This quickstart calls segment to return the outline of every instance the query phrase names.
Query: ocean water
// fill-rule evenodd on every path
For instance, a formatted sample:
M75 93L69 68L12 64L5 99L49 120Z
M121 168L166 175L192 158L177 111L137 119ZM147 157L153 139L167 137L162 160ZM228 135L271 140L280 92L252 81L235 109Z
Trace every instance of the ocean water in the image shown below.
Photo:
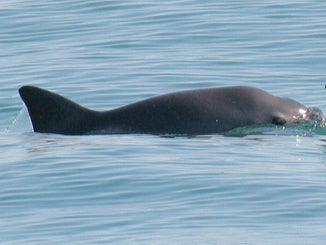
M326 4L323 0L307 1L246 0L242 1L173 0L169 1L99 1L91 0L41 1L13 0L0 2L0 244L262 244L326 244L326 132L324 128L264 128L259 132L241 136L208 135L195 137L163 137L148 135L65 136L32 132L27 112L17 92L20 86L29 84L52 90L92 109L107 110L156 95L180 90L233 85L246 85L255 86L280 96L290 97L308 106L326 111L326 62Z

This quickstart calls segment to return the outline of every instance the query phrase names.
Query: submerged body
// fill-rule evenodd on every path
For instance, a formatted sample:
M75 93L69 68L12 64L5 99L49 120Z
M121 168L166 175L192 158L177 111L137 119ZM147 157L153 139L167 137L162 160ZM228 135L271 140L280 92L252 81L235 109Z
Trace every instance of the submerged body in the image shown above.
M245 86L240 86L200 89L171 93L147 99L108 111L100 112L85 108L59 95L46 90L31 86L25 86L20 88L19 92L28 109L35 132L48 133L54 133L70 135L95 134L140 133L156 134L191 135L222 133L238 127L260 124L275 124L280 125L315 120L321 116L298 102L290 99L277 97L257 88Z

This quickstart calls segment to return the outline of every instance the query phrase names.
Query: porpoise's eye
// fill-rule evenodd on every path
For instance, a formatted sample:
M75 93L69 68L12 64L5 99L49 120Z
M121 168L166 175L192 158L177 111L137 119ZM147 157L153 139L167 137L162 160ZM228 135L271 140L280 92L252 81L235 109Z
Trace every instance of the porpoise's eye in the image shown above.
M274 116L272 119L272 123L276 125L285 125L286 124L286 120L285 119L280 117Z

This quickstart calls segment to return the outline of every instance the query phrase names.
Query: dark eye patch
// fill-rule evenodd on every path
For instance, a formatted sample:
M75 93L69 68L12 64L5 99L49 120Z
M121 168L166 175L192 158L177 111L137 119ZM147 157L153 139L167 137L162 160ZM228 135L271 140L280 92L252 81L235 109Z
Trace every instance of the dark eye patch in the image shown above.
M285 125L286 124L286 120L285 119L280 117L274 116L272 119L272 123L276 125Z

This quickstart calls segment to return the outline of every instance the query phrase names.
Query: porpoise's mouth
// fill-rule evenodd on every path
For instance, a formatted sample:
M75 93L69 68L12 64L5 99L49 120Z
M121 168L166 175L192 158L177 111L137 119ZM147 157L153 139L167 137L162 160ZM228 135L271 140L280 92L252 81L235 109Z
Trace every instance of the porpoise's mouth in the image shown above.
M316 122L324 119L324 117L323 113L320 109L316 108L308 108L306 109L300 109L299 111L299 115L297 116L293 116L291 123L295 123L310 122Z

